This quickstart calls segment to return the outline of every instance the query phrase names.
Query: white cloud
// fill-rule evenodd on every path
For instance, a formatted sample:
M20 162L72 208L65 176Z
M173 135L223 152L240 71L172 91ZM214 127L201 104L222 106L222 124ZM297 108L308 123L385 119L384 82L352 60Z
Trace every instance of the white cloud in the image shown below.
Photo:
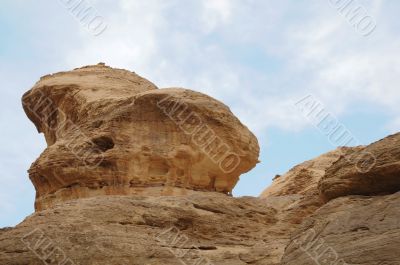
M261 132L268 127L277 127L290 130L297 130L307 125L307 120L297 115L291 103L305 94L314 93L337 115L347 112L354 101L364 101L368 103L381 105L389 111L396 112L396 103L400 98L398 90L400 60L393 56L399 52L399 38L392 34L392 27L381 14L381 2L365 7L378 19L378 28L368 39L359 35L329 3L314 3L297 11L283 3L261 3L253 1L205 0L199 4L189 1L184 3L177 1L135 1L119 0L120 7L115 13L105 14L110 24L106 32L96 39L84 34L81 40L81 47L69 52L68 63L74 66L96 62L101 60L113 66L129 68L147 77L162 87L173 86L183 86L207 93L227 103L251 128ZM238 64L232 56L240 55L240 50L235 54L235 45L250 49L257 45L267 54L273 53L282 64L279 70L272 73L253 70L251 65ZM280 24L275 26L259 23L270 19ZM289 22L281 19L286 16L293 16ZM216 42L212 39L216 34L220 37ZM310 14L305 17L300 12Z
M91 1L104 17L109 27L101 36L93 37L59 4L40 1L31 4L19 1L9 1L5 8L10 16L14 13L24 17L23 27L18 28L18 19L7 22L17 28L8 37L15 42L7 49L11 53L1 54L0 75L4 87L0 113L2 153L0 157L3 176L0 180L1 191L4 201L0 208L11 210L10 205L17 205L17 195L29 185L26 169L45 147L42 135L31 136L36 132L21 110L20 97L40 75L103 61L112 66L129 69L153 81L161 87L180 86L200 91L215 97L230 106L233 112L263 140L267 128L278 128L295 132L307 126L313 126L296 109L293 102L311 93L321 100L329 111L340 119L341 115L350 113L354 104L359 104L363 108L379 109L392 120L387 124L387 130L400 131L400 88L400 46L399 23L397 17L398 3L379 0L364 3L366 10L377 20L377 28L370 36L364 37L357 33L342 15L326 1L310 1L306 5L299 1L215 0L169 0L139 0ZM21 10L11 8L23 3L25 8Z
M400 99L400 91L398 87L400 83L400 59L394 55L400 53L400 39L391 21L382 16L382 1L377 1L371 6L366 7L378 21L378 28L367 38L359 34L338 14L329 15L330 11L320 7L318 12L302 23L290 25L285 38L287 45L283 48L292 63L286 74L295 76L302 75L304 82L298 84L298 90L307 91L316 95L332 110L337 114L351 111L351 105L362 102L366 106L371 105L381 107L383 112L394 114L400 114L398 103Z
M219 24L225 24L229 22L232 16L232 5L234 5L234 0L202 0L203 8L202 19L205 26L206 32L210 32L214 30Z

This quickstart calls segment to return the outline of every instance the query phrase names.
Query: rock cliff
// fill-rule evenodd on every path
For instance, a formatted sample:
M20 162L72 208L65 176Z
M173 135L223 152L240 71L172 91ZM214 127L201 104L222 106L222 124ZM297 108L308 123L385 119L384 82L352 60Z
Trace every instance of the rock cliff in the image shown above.
M349 195L382 195L394 193L400 190L400 133L389 136L381 140L347 154L343 156L331 166L319 183L319 189L324 199L329 200L339 197Z
M29 170L29 176L36 190L35 212L16 227L0 229L0 265L37 265L41 264L76 265L129 265L218 265L400 265L400 259L400 150L400 134L392 135L368 146L342 147L296 166L284 175L277 175L273 183L258 198L252 197L233 198L229 196L240 175L254 167L258 160L259 147L255 136L232 114L227 106L204 94L181 88L158 89L154 84L132 72L112 68L99 64L43 77L23 98L24 109L39 131L44 133L48 146Z
M391 195L370 197L366 196L349 196L341 197L331 201L315 212L311 217L306 219L300 227L293 233L291 242L286 248L281 265L335 264L342 265L346 264L379 265L400 265L400 254L399 250L400 244L400 192Z
M15 265L27 264L32 265L52 264L84 265L88 264L105 265L113 264L118 265L166 265L189 264L222 264L226 265L261 264L279 264L279 260L265 250L265 241L276 236L270 229L276 223L275 210L256 198L243 198L237 199L214 192L195 192L195 194L184 196L104 196L68 201L32 215L16 228L6 231L0 231L0 264Z
M400 134L394 134L367 146L348 149L329 167L319 180L318 187L321 199L327 203L313 213L310 217L305 219L292 235L291 241L287 246L281 262L286 265L328 264L396 265L400 263L400 209L400 155Z

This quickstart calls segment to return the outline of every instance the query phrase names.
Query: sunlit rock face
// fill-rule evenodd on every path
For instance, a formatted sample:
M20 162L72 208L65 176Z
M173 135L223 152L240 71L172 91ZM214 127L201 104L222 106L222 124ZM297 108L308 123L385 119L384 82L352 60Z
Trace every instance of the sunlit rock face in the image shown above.
M37 211L45 209L65 200L103 195L127 195L132 194L159 195L183 195L197 191L213 191L229 194L237 182L240 175L254 167L258 161L259 149L257 139L231 112L227 106L204 94L181 88L158 89L153 83L129 71L111 68L103 64L99 64L43 77L23 97L23 105L26 113L40 132L44 133L48 147L32 165L28 173L37 191L35 207Z

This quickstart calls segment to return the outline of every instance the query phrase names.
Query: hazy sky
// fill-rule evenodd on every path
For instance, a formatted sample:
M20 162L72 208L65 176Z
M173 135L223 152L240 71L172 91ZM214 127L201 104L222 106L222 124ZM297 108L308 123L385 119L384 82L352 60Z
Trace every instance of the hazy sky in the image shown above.
M161 87L179 86L203 92L223 101L258 137L261 147L261 163L252 171L242 177L234 192L235 196L249 195L256 196L270 183L275 174L282 174L293 166L335 148L326 135L313 125L294 104L303 97L311 95L322 103L326 112L337 118L358 140L360 144L367 144L400 129L400 21L398 17L400 2L395 0L351 1L352 10L341 10L337 3L349 1L341 0L288 1L242 0L86 0L83 4L96 10L107 27L101 34L87 28L67 6L72 0L1 0L0 19L0 78L1 82L0 113L1 130L0 145L0 227L14 225L33 212L34 190L26 172L30 165L45 148L44 138L26 117L21 106L21 96L43 75L101 62L111 66L134 71ZM376 28L367 34L355 18L351 20L354 10L365 13L362 22L376 21Z

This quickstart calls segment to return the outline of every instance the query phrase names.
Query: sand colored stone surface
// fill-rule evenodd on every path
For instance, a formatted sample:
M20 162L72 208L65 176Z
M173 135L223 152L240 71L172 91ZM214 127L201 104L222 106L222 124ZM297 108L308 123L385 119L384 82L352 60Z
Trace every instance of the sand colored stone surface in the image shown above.
M190 264L201 261L200 265L207 264L223 265L266 264L278 265L280 256L274 255L266 244L274 243L281 236L271 229L278 220L275 217L276 211L257 198L246 197L238 199L214 192L196 192L187 196L103 196L69 201L32 215L14 229L0 230L0 264L15 265L27 264L32 265L42 265L43 263L36 254L46 252L52 253L52 249L59 248L58 252L48 255L49 264L60 264L57 262L72 260L67 265L107 265L112 264L119 265L179 265L182 260Z
M266 188L260 197L246 197L236 198L229 196L241 174L253 168L258 161L259 149L257 139L231 112L224 104L206 95L186 89L178 88L159 89L149 81L129 71L116 69L99 64L43 77L23 98L24 109L39 131L44 133L48 146L29 170L29 176L36 189L35 212L16 227L0 229L0 265L37 265L41 264L82 265L218 265L400 265L400 236L399 133L367 146L342 147L300 164L281 176L277 175L270 187Z
M329 168L324 176L319 183L319 190L324 200L328 201L335 198L350 195L381 195L394 193L400 190L400 133L398 133L384 138L367 146L359 148L345 154Z
M311 214L324 204L324 203L319 194L318 183L325 174L327 169L335 163L342 155L354 148L341 147L332 151L310 160L302 163L294 167L285 174L281 176L277 175L271 185L263 191L263 193L259 197L278 202L292 201L289 212L290 216L289 218L292 223L301 223L303 219Z
M306 219L299 229L292 236L292 242L287 246L281 265L332 264L342 265L347 264L371 265L375 264L388 265L400 265L400 254L399 250L400 244L400 192L392 195L371 197L355 196L342 197L331 201L315 212L310 218Z
M34 87L23 96L24 109L39 131L44 133L48 146L28 172L37 192L36 209L45 209L58 202L70 199L106 195L148 194L153 195L185 195L194 190L213 191L229 194L241 175L255 166L258 161L259 149L257 139L231 112L227 106L208 96L191 90L179 88L159 89L149 81L129 71L116 69L99 64L43 77Z

